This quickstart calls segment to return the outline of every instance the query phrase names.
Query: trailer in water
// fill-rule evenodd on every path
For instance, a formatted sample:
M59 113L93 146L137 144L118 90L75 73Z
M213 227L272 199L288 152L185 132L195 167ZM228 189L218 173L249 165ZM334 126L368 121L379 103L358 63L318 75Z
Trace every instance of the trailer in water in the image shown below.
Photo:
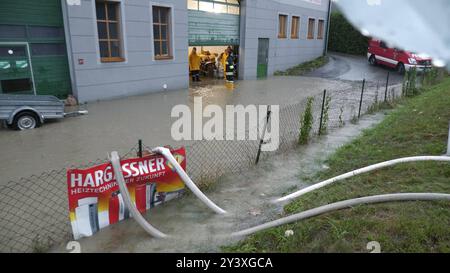
M73 114L73 113L64 113L64 102L54 96L34 95L12 95L0 94L0 120L4 121L8 128L19 130L33 129L43 124L47 119L59 119L63 118L69 114ZM75 114L86 114L88 111L77 111Z

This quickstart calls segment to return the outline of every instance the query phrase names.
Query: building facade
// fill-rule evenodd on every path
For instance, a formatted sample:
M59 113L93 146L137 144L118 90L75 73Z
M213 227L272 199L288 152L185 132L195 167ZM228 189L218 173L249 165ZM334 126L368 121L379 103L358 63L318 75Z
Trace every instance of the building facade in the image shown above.
M82 102L113 98L145 93L188 88L189 84L188 57L190 46L231 46L236 49L240 79L255 79L272 75L276 71L285 69L321 56L325 50L329 10L329 0L39 0L3 0L0 9L0 79L2 85L1 93L32 92L39 94L52 94L63 97L71 92ZM10 68L16 58L27 60L28 69L24 69ZM18 47L10 54L13 45ZM26 79L21 82L16 79Z

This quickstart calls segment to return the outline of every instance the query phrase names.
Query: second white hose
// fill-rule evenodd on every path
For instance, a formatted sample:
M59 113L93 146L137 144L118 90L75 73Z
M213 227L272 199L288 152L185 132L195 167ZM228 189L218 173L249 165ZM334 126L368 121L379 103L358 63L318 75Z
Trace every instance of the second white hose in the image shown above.
M433 201L446 200L450 201L450 194L436 193L401 193L399 194L391 194L371 196L347 200L326 205L292 215L273 221L237 232L234 233L230 236L245 236L267 229L309 218L329 212L364 204L370 204L386 202L401 201Z
M300 196L315 190L336 182L342 180L361 174L375 170L391 166L402 163L424 161L437 161L450 162L450 156L417 156L415 157L406 157L379 163L355 170L346 173L326 180L300 190L275 200L275 202L280 202L289 201Z

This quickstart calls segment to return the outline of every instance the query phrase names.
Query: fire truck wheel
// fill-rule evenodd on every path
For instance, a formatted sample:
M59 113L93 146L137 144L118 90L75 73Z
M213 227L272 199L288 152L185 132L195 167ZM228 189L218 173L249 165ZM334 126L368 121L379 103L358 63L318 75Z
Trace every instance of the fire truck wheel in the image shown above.
M397 70L399 74L403 75L405 72L405 65L403 63L399 63L397 67Z
M377 65L377 61L376 60L375 55L372 55L369 59L369 63L374 66Z

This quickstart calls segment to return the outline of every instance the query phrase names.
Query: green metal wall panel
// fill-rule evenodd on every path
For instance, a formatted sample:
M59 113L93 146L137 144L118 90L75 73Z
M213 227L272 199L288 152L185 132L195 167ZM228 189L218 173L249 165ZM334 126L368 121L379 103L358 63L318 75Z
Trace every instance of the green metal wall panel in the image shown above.
M61 2L60 0L0 0L0 29L3 31L0 34L0 43L5 42L9 43L26 42L30 43L31 57L36 93L42 95L55 95L61 98L64 98L71 93L71 85L67 54L64 46L65 42ZM59 50L51 50L43 48L39 53L33 53L35 48L39 44L46 46L58 45ZM10 79L10 75L0 75L0 80Z
M0 0L0 24L25 25L33 25L56 26L63 26L63 21L60 0Z
M31 61L32 61L33 68L37 93L41 95L54 95L58 97L63 98L69 94L71 90L71 84L70 79L67 75L68 67L67 56L40 56L38 57L32 57Z
M190 46L213 45L239 45L239 29L240 19L239 15L220 13L216 13L194 10L188 10L188 37Z

